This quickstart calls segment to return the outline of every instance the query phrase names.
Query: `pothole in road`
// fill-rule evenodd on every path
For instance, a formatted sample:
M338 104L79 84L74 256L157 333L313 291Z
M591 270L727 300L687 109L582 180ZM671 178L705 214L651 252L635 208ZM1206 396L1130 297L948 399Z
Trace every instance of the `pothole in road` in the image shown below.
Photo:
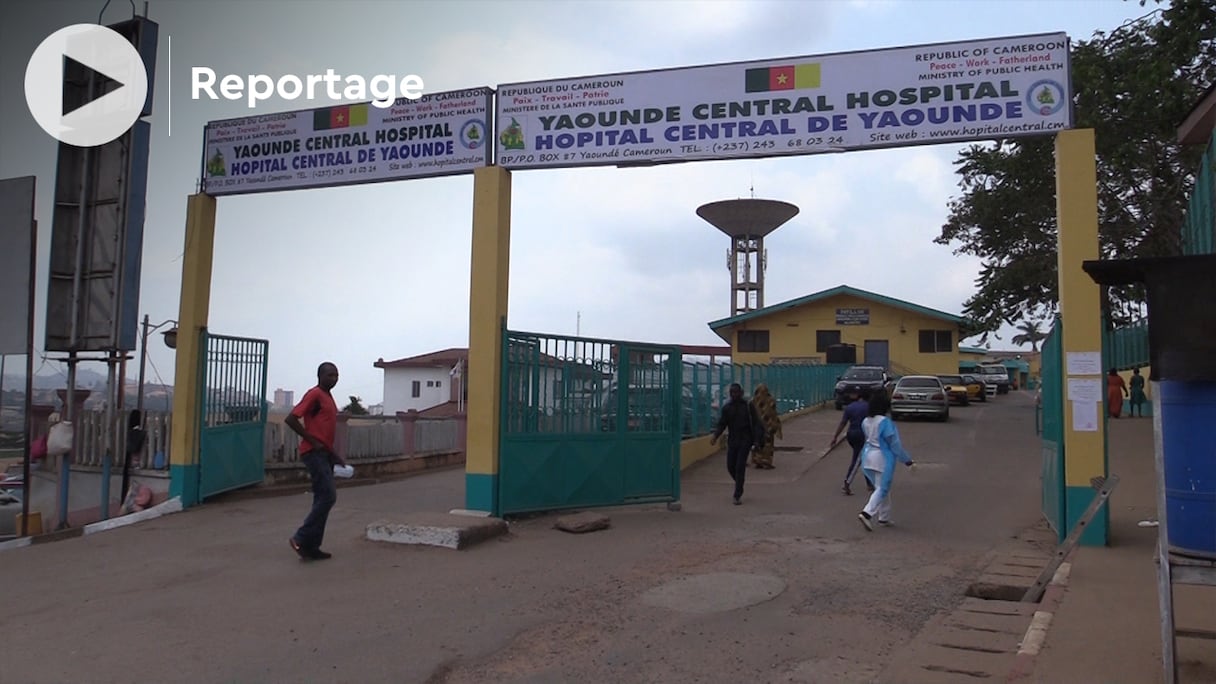
M709 573L679 578L650 589L641 595L641 603L680 612L700 614L722 612L759 604L771 600L783 592L787 585L781 578L770 575L739 573Z
M986 582L975 582L968 586L965 596L988 600L1020 602L1027 591L1027 587Z

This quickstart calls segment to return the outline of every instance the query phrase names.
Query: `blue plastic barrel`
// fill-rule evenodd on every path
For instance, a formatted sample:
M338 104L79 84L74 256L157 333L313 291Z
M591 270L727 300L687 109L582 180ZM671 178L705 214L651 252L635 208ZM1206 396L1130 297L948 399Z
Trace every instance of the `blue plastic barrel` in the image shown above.
M1162 413L1161 418L1168 539L1171 552L1216 560L1216 429L1216 382L1186 382L1164 381L1157 384Z

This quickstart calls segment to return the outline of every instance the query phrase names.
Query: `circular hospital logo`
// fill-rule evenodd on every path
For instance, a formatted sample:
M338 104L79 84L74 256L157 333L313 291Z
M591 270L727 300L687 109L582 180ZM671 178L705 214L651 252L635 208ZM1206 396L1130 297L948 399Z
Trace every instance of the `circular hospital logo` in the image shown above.
M1066 105L1065 90L1061 84L1053 80L1045 79L1034 83L1027 91L1026 102L1030 110L1042 116L1049 116L1056 113Z
M485 133L486 131L484 123L478 119L471 119L463 124L460 130L459 137L462 144L468 149L478 149L485 144Z

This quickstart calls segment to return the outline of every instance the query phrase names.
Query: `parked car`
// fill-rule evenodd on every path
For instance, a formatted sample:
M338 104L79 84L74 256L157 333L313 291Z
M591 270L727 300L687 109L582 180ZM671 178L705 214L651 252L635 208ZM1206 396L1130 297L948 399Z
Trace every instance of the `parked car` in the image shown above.
M970 402L970 398L968 388L961 375L941 375L937 376L943 385L950 404L956 404L962 406L967 406Z
M889 380L888 374L884 368L877 366L863 366L859 365L850 367L842 376L838 377L834 392L835 409L841 410L845 404L849 403L849 396L858 392L864 387L874 390L884 388Z
M665 403L671 389L662 386L646 385L629 387L627 430L631 432L646 432L665 431L668 424L665 420ZM685 385L682 389L682 407L680 419L681 433L689 435L697 423L703 428L710 427L717 418L713 406L714 402L709 395ZM614 383L604 394L601 406L604 413L600 418L601 431L614 432L617 428L617 387ZM700 416L694 421L694 413Z
M972 374L961 374L962 379L967 388L969 400L972 401L986 402L987 396L987 386L980 377Z
M989 394L1007 394L1010 389L1010 380L1005 366L998 364L986 364L979 366L978 371L981 377L987 386Z
M949 419L949 402L944 385L938 377L925 375L909 375L901 378L896 384L892 393L890 413L893 419L914 415L924 415L933 417L943 422Z

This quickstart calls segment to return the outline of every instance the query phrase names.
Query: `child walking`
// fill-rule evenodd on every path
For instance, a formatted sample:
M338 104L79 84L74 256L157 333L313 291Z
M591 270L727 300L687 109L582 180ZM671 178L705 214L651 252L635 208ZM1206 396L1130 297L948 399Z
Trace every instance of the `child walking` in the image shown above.
M897 460L911 467L914 461L902 447L897 429L888 415L890 401L885 392L876 392L870 399L868 416L862 423L865 440L861 459L863 471L867 479L875 488L863 510L859 514L859 519L867 531L872 531L875 518L879 524L890 525L890 492Z

